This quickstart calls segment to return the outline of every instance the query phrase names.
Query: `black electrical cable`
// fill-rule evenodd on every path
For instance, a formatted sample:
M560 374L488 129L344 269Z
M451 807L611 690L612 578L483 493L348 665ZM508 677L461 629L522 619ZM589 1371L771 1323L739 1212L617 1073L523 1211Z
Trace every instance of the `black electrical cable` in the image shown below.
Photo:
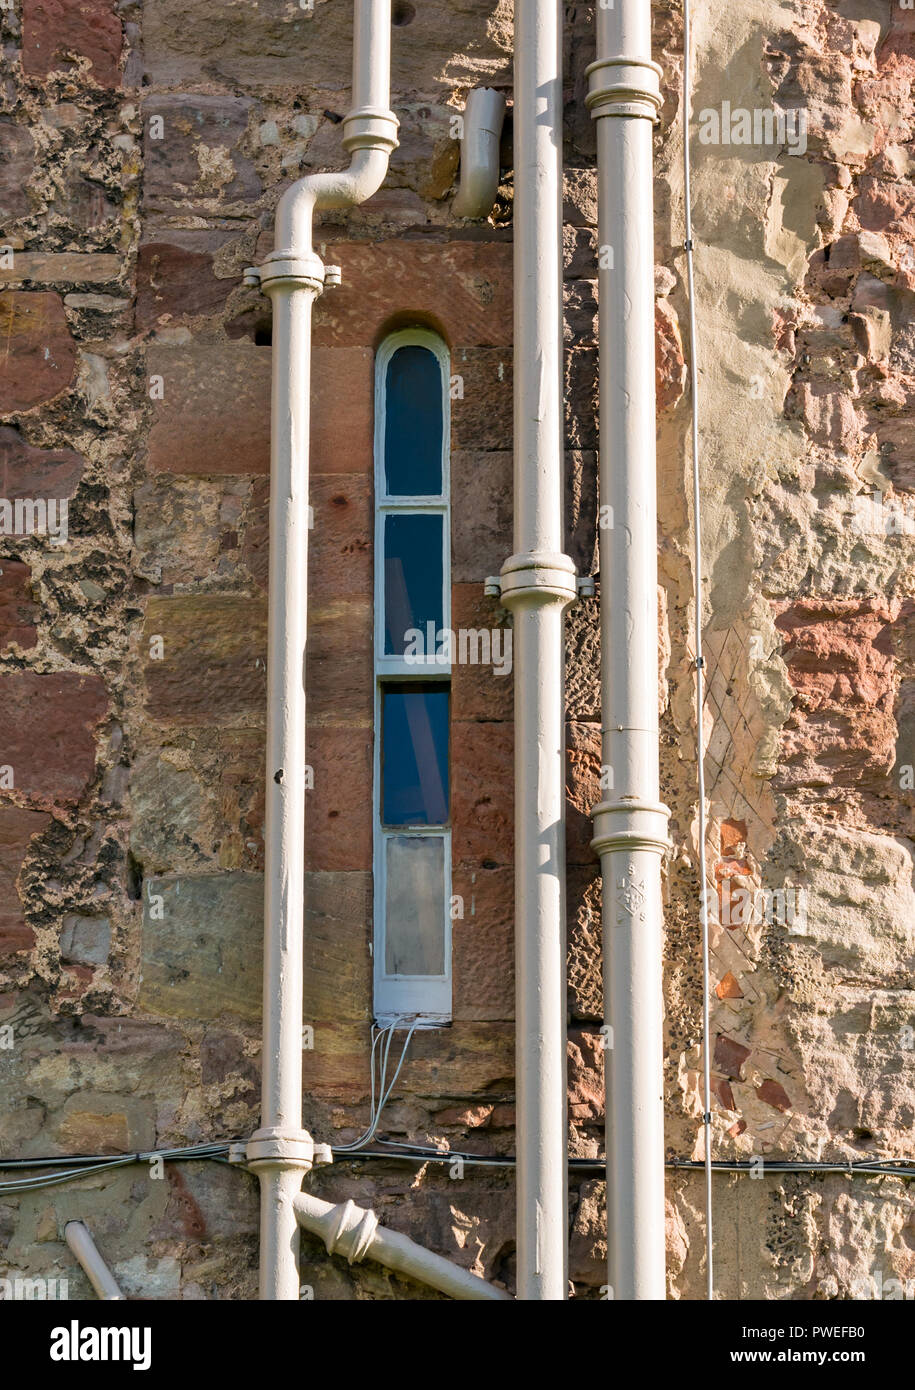
M762 1160L712 1160L712 1171L753 1174L766 1173L793 1173L837 1174L915 1178L915 1161L901 1159L806 1162L787 1160ZM457 1161L470 1166L514 1167L517 1161L513 1155L488 1156L449 1150L427 1150L419 1146L402 1145L394 1147L393 1143L390 1151L367 1149L356 1152L332 1149L342 1162L369 1159L396 1161L453 1163ZM571 1171L606 1172L606 1160L569 1157L568 1163ZM674 1159L666 1162L665 1167L670 1170L706 1170L705 1160Z

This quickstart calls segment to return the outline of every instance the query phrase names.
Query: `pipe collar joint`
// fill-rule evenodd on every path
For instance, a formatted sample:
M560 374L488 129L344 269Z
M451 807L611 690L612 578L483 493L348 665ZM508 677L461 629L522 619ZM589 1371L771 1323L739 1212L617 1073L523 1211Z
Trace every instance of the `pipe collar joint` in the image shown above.
M649 59L618 55L598 59L585 70L590 85L585 101L594 119L606 116L642 117L657 124L662 103L660 88L661 67Z
M614 851L630 852L644 850L660 854L666 853L671 848L668 832L669 808L663 804L630 798L599 803L592 811L595 833L590 845L598 856Z
M301 1169L305 1172L310 1170L314 1161L314 1142L308 1131L281 1127L269 1127L258 1130L247 1143L245 1153L248 1164L255 1168L270 1167L277 1169Z
M539 605L558 602L565 607L577 598L577 583L575 566L571 559L564 554L548 552L528 552L512 556L506 561L501 570L501 599L504 606Z
M342 143L345 150L349 153L363 148L384 150L389 154L398 147L397 132L399 128L399 122L393 112L387 109L371 107L362 107L351 111L344 117Z

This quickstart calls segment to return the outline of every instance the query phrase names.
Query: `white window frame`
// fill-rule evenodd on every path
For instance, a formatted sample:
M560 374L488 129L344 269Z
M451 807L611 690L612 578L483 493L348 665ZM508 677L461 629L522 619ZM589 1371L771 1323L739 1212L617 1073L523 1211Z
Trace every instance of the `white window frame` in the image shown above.
M421 513L442 515L442 623L446 631L451 625L450 456L450 352L441 337L418 326L394 332L384 339L375 356L375 499L374 662L373 897L374 1012L377 1023L408 1022L433 1028L452 1021L451 902L452 879L450 807L448 824L444 827L406 826L386 828L382 823L382 689L387 684L413 682L419 685L451 682L451 663L438 660L434 653L408 660L402 655L385 653L384 568L384 528L386 516L399 513ZM440 364L442 380L442 492L436 497L392 497L387 493L384 460L387 367L394 353L403 346L420 346L430 350ZM444 843L444 973L439 976L388 975L385 970L386 864L386 840L399 836L440 837ZM449 786L451 782L450 751L450 699L449 695Z

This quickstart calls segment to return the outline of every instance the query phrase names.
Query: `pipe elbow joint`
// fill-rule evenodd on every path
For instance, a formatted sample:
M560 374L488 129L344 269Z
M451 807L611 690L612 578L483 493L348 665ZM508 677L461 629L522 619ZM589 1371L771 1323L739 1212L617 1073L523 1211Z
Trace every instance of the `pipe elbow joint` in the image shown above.
M482 219L488 216L493 206L499 185L500 165L499 148L506 107L505 98L501 92L486 88L477 88L469 94L465 108L461 144L460 187L452 208L455 217L470 219Z

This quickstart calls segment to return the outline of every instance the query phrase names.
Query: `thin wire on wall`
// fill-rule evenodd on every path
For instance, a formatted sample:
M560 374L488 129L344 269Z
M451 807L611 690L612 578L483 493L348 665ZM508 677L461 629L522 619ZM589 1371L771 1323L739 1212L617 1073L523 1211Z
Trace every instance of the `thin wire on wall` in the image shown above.
M696 712L698 819L697 831L698 841L702 967L702 1029L704 1160L706 1196L706 1253L707 1299L714 1298L711 1128L710 1024L710 993L709 930L707 892L705 778L704 773L704 664L702 630L703 593L701 515L699 460L697 330L696 325L691 200L690 127L691 93L691 59L690 0L683 0L683 91L682 100L685 251L686 257L689 335L689 362L693 498L695 642L696 658Z

